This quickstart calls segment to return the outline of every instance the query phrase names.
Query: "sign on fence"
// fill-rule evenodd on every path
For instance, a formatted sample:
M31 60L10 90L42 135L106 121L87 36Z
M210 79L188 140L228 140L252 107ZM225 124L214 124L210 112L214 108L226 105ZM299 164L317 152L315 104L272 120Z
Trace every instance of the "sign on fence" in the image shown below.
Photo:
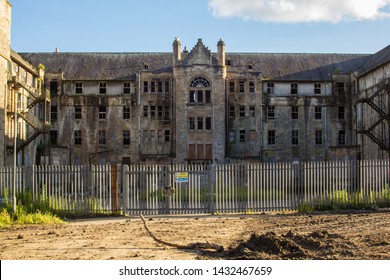
M175 181L180 183L187 182L188 182L188 172L176 172L175 175Z

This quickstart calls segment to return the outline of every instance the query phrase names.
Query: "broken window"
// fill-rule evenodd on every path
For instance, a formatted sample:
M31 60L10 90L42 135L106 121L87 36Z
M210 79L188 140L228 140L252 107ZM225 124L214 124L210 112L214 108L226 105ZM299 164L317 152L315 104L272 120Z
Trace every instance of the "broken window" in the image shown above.
M197 120L198 130L203 130L204 128L203 118L202 117L198 117Z
M106 145L106 131L104 130L99 130L98 133L98 141L99 145Z
M255 117L255 106L251 106L249 107L250 117Z
M268 136L267 134L268 138L267 136L268 140L267 138L268 142L268 145L274 145L276 142L275 130L268 130Z
M292 83L291 86L291 94L294 95L298 94L298 84L296 83Z
M58 116L58 107L56 106L51 106L50 109L51 107L50 114L50 118L52 122L57 120Z
M75 119L82 119L82 106L74 106L75 114Z
M292 145L298 145L298 132L299 134L298 130L292 130L291 141L292 141Z
M58 95L58 82L57 80L54 80L50 81L50 94L51 96L55 96Z
M80 145L82 144L81 131L82 130L75 130L74 133L74 144L76 145Z
M292 106L291 109L291 118L294 119L298 119L298 106Z
M320 120L322 117L322 107L320 106L315 106L315 119Z
M268 106L267 109L267 118L270 119L275 119L275 106Z
M125 146L130 145L130 130L124 130L123 133L123 145Z
M323 142L322 137L322 130L315 130L315 144L318 145L322 145Z
M245 91L245 81L240 81L239 84L239 91L240 93L244 93Z
M55 145L57 144L58 138L58 134L57 130L51 130L50 133L50 144Z
M107 92L107 86L106 82L100 82L99 87L99 93L102 94L106 94Z
M255 93L255 83L253 82L249 82L249 92L251 93Z
M99 106L99 120L102 120L106 119L106 115L107 111L106 106Z
M240 130L239 133L239 141L242 142L246 142L246 136L245 138L246 135L245 130Z
M346 143L346 131L344 130L339 130L338 135L338 144L341 145L345 145Z
M76 94L80 94L83 93L83 84L79 82L75 84L75 92Z
M148 117L149 106L143 106L143 115L144 117Z
M212 123L211 119L212 121L211 117L206 117L205 120L205 129L207 130L211 130L212 128Z
M314 86L314 93L317 94L321 94L321 83L315 83Z
M274 83L267 83L267 93L270 94L274 94Z
M245 117L245 106L240 106L239 109L239 116L242 117L240 118Z
M130 94L131 92L131 87L130 83L127 82L123 84L123 93L126 94Z
M339 106L338 109L338 119L340 120L344 120L345 118L345 107L343 106Z
M229 118L235 118L235 106L229 106Z
M123 119L130 119L131 115L131 111L129 110L131 110L130 106L123 106Z
M229 91L230 93L234 93L235 91L235 83L232 81L233 82L229 82Z
M143 89L144 93L148 93L148 81L144 81L143 85Z

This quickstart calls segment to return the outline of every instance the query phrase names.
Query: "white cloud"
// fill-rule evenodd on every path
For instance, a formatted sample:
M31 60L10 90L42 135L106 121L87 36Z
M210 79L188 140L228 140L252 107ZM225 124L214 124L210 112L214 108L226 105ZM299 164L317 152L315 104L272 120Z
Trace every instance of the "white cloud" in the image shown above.
M266 22L297 23L302 22L332 22L334 23L347 20L371 20L390 16L389 7L390 9L390 0L209 0L209 7L213 15L217 17L235 17Z

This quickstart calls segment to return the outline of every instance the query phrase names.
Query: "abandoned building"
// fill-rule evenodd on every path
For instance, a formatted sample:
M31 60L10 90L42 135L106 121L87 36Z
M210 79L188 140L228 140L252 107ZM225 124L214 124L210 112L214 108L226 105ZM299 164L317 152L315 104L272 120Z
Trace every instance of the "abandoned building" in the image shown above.
M19 164L88 164L158 162L156 163L225 162L237 160L266 161L293 161L388 158L390 149L389 125L390 111L390 45L375 54L315 54L229 53L222 38L216 44L216 52L212 52L199 38L191 49L182 48L179 38L173 39L172 52L166 53L63 53L57 50L52 53L14 53L9 46L9 34L1 34L1 40L1 103L5 106L0 129L5 132L1 144L5 164L9 164L8 156L14 150L9 140L13 138L13 96L25 96L17 111L20 127L17 148ZM5 10L7 0L1 0ZM2 33L9 26L2 26ZM2 21L2 25L10 24Z

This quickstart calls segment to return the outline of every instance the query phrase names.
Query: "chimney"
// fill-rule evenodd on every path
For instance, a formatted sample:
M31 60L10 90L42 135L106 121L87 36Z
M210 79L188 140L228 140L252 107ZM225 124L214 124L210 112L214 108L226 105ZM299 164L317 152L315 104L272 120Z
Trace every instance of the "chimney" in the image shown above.
M218 42L217 47L217 58L220 66L225 66L225 44L223 40L221 38Z

